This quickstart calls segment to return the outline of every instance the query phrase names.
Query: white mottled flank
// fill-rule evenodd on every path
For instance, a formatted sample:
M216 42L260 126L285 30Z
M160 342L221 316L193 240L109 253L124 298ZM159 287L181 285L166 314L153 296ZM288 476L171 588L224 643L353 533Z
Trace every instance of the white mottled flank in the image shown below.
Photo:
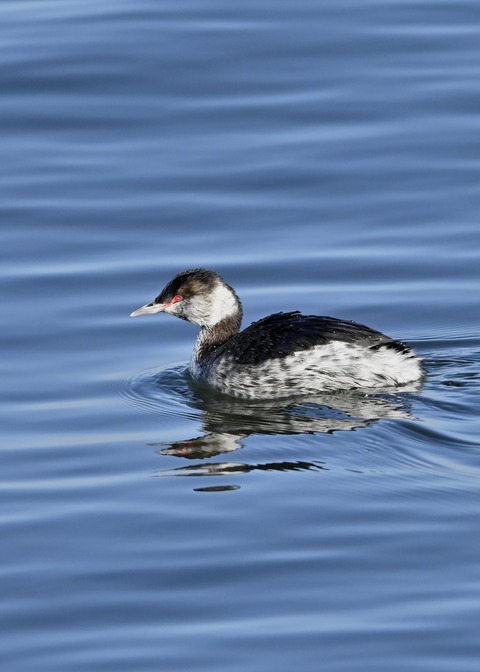
M221 392L240 398L272 399L297 395L309 395L324 391L360 388L383 388L409 384L422 378L421 360L411 352L404 353L387 346L372 350L355 344L335 341L293 354L283 358L271 359L259 365L240 365L230 356L221 356L213 361L198 361L199 344L203 339L200 333L192 358L190 369L193 376Z

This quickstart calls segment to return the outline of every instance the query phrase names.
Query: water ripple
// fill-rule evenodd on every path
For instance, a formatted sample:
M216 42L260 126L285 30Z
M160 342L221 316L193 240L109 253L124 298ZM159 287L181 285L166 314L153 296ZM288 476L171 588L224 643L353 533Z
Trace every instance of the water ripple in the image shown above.
M191 411L189 404L191 395L188 383L189 375L187 365L178 365L173 367L163 368L155 368L133 374L117 381L118 393L131 404L153 413L173 414L191 418L197 418L198 414Z

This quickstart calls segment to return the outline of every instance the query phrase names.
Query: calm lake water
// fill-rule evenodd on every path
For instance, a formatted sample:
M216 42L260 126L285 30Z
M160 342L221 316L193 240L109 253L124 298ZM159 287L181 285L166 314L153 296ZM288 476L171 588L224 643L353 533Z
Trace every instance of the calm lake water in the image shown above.
M480 14L477 2L370 0L223 3L218 0L71 0L3 1L0 7L0 137L2 347L0 612L2 669L7 672L258 671L478 672L480 662L480 439ZM425 359L427 377L421 388L394 394L341 394L288 403L240 403L195 389L186 370L197 329L165 315L131 321L129 312L153 298L176 272L196 265L216 269L237 289L245 307L245 325L271 312L294 309L358 320L410 343Z

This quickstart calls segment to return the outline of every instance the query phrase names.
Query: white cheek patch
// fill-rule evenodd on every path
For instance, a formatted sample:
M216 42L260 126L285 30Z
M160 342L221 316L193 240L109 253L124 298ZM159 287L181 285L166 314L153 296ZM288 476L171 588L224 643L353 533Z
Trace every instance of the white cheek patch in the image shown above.
M209 309L203 314L203 324L206 326L212 326L229 316L238 312L238 303L236 298L229 289L222 284L217 284L208 297L209 305Z

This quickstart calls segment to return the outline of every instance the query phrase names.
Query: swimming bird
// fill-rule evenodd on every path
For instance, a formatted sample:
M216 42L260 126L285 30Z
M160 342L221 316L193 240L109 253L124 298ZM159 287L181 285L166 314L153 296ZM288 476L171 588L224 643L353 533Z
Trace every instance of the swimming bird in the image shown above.
M310 396L320 392L360 388L373 389L403 386L422 379L421 359L406 345L362 324L333 317L301 314L297 311L276 313L253 323L240 332L243 313L242 304L234 289L215 271L199 268L181 271L171 280L154 300L131 313L132 317L161 313L170 314L200 326L190 363L190 372L194 378L225 394L244 399L272 399L296 396Z

